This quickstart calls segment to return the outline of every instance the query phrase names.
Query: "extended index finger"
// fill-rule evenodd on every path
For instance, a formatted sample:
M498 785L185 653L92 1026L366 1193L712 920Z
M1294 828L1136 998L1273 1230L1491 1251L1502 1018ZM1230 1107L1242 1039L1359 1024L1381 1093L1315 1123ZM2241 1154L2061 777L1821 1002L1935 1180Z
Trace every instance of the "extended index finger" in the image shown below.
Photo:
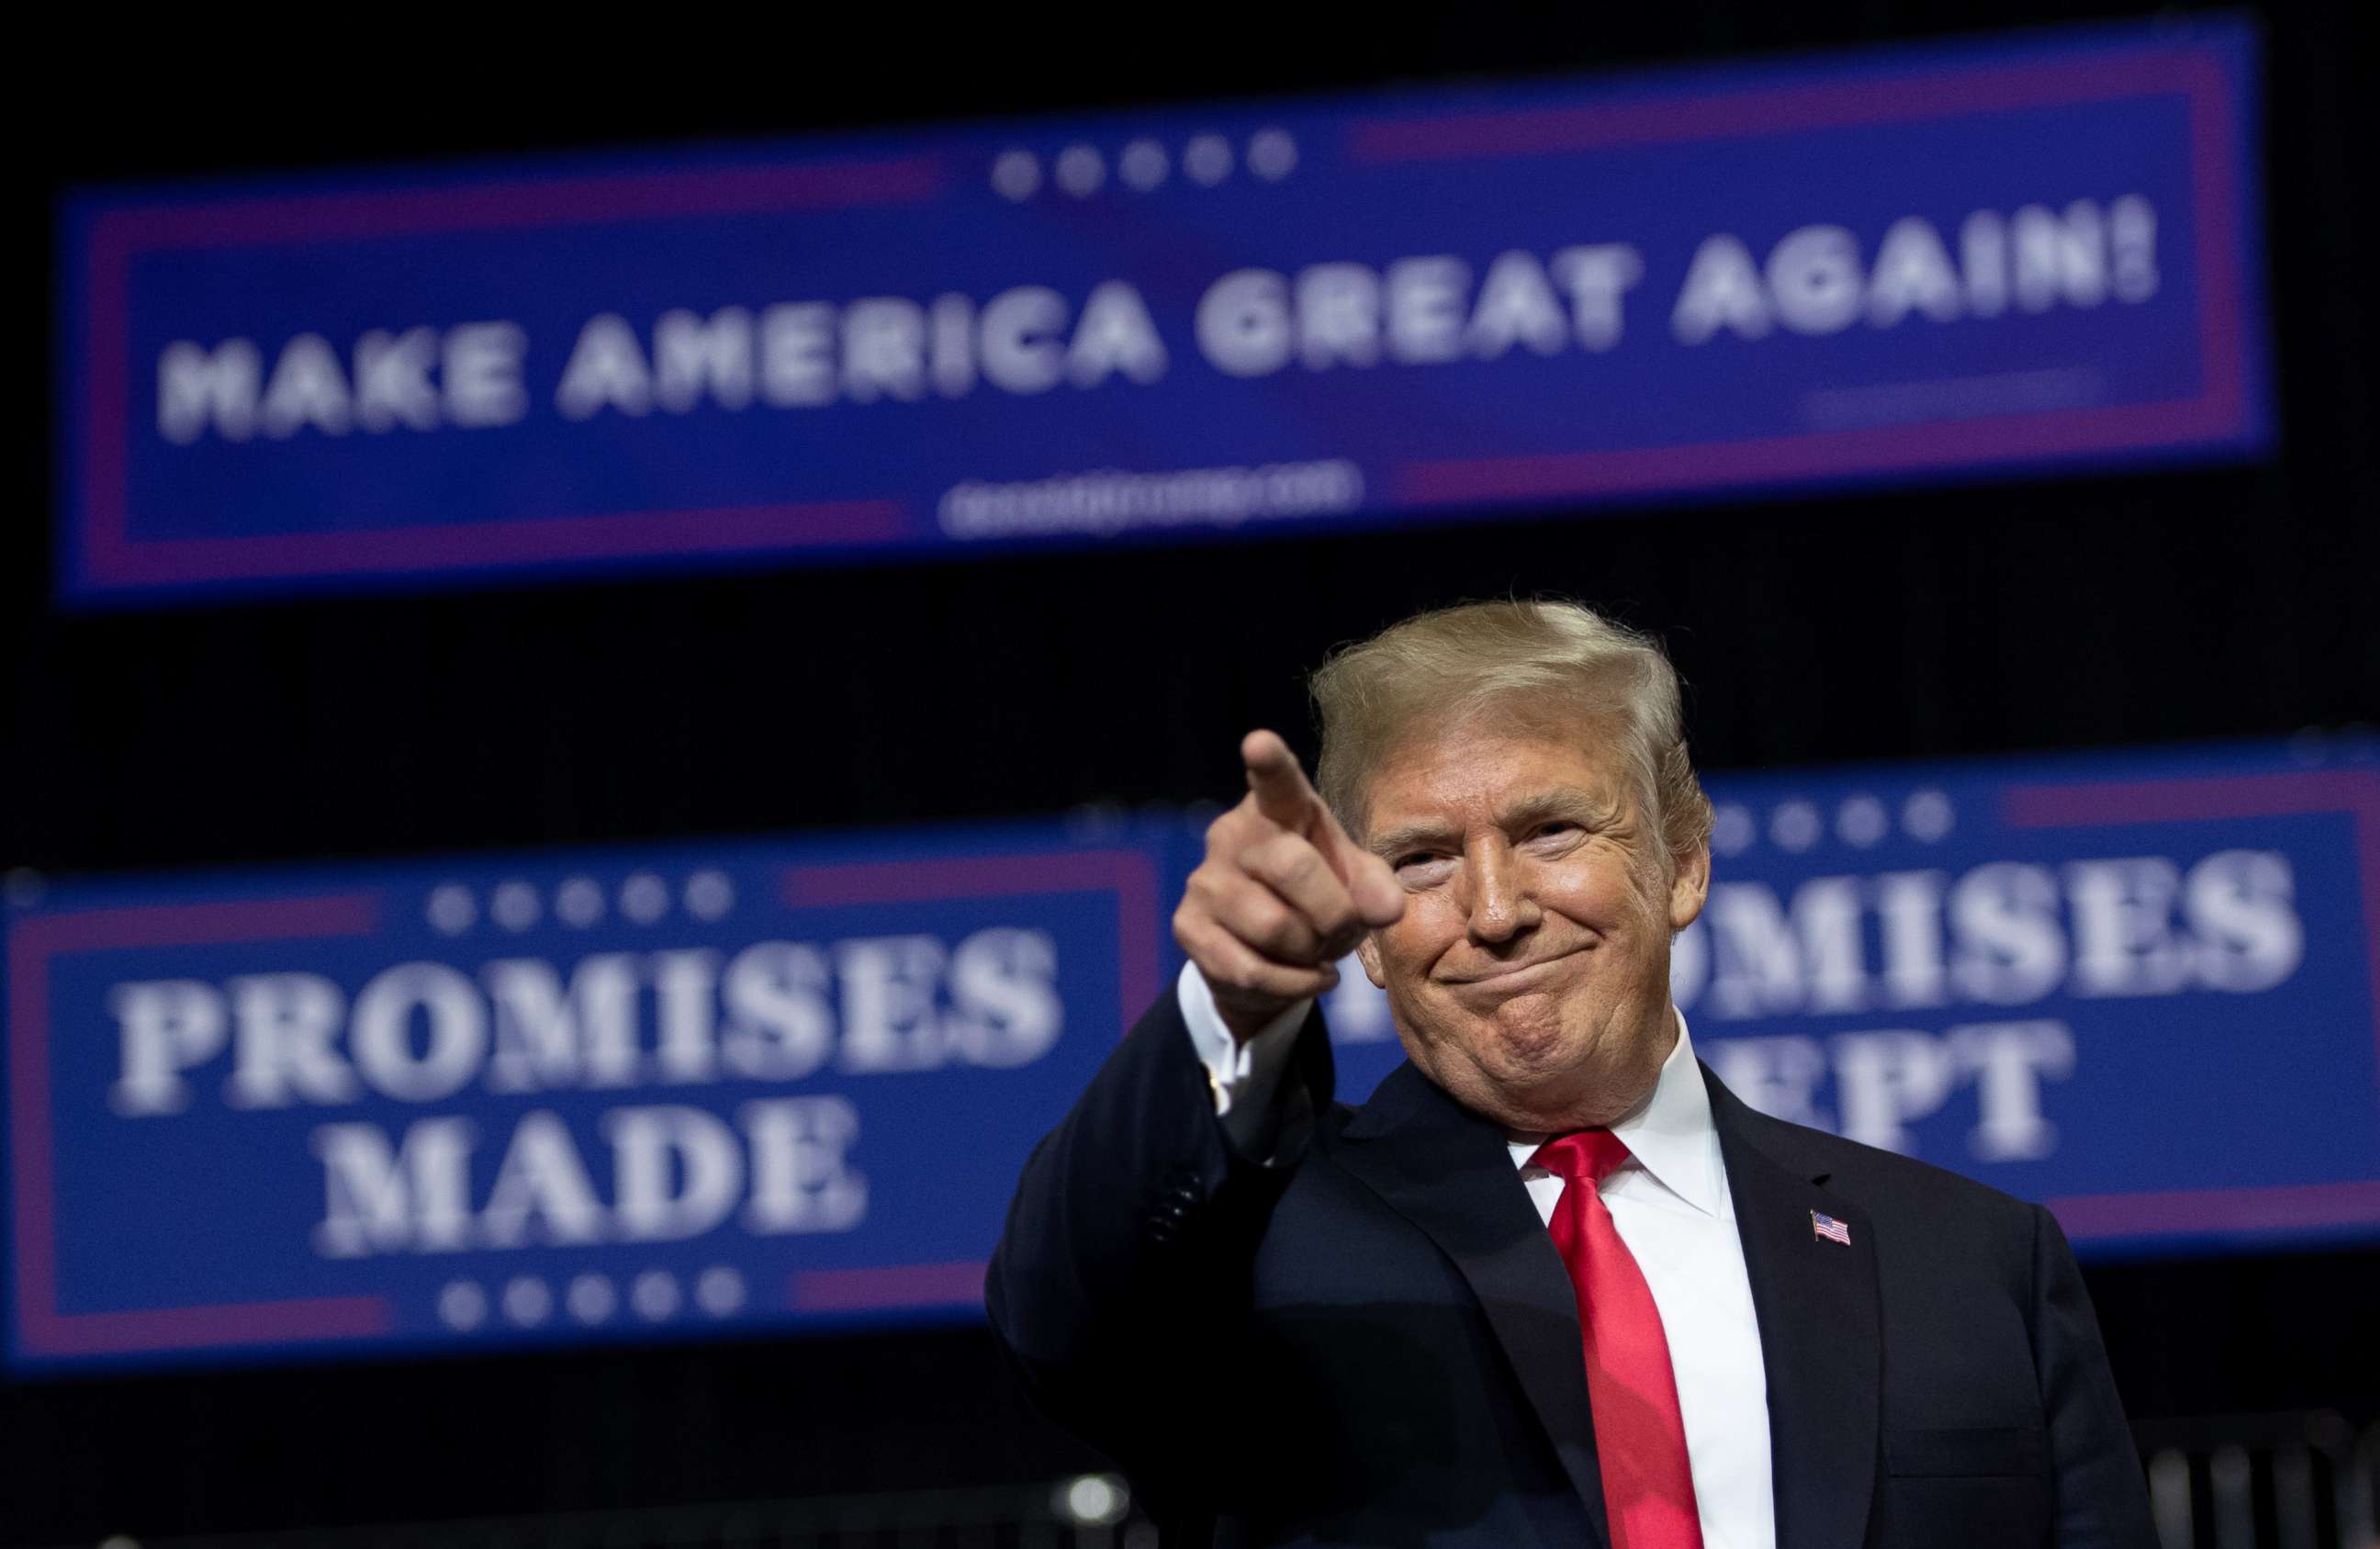
M1385 862L1356 846L1316 792L1285 741L1269 730L1257 730L1244 737L1242 750L1248 783L1262 817L1312 841L1342 885L1346 887L1365 924L1377 927L1394 924L1403 912L1404 895Z
M1279 735L1268 730L1256 730L1245 736L1241 749L1249 788L1263 817L1300 835L1309 833L1321 811L1321 804L1291 749Z

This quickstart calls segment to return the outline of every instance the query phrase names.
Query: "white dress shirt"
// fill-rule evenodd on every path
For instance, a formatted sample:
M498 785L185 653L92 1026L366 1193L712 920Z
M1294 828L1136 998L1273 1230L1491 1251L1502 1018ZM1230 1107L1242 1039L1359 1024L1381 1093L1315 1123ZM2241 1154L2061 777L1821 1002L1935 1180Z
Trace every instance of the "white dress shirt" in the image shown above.
M1775 1530L1767 1391L1758 1329L1731 1199L1705 1083L1681 1014L1679 1035L1647 1102L1611 1128L1632 1157L1602 1182L1600 1195L1649 1286L1670 1347L1705 1549L1774 1549ZM1280 1076L1310 1002L1301 1002L1243 1045L1232 1038L1196 965L1185 963L1176 995L1196 1052L1208 1071L1220 1122L1232 1144L1247 1155L1267 1156L1284 1119ZM1507 1136L1511 1155L1540 1218L1548 1222L1566 1180L1528 1162L1546 1136ZM1293 1086L1290 1101L1304 1102L1304 1088Z

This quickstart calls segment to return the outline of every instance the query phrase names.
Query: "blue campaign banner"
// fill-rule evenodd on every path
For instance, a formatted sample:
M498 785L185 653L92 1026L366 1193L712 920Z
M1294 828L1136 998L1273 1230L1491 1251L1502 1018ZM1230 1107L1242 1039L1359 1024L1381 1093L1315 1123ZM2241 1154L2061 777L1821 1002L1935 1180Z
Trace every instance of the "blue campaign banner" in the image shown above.
M13 1360L29 1367L273 1349L325 1352L601 1339L979 1313L983 1270L1022 1157L1162 984L1161 871L1179 828L1073 835L1053 825L975 833L615 853L69 889L10 912L6 944Z
M1741 1097L1763 1110L1912 1155L2050 1206L2085 1253L2380 1233L2380 755L2369 744L2317 754L2302 748L1714 778L1713 885L1704 915L1675 943L1671 986L1698 1053ZM1342 1096L1360 1096L1402 1058L1384 1002L1351 960L1330 1008Z
M552 158L446 170L91 192L67 202L62 224L61 595L85 604L220 590L451 581L558 568L842 560L1468 516L1497 508L2254 452L2270 438L2256 178L2254 33L2243 20L2197 16L2131 27L1595 79L1454 88L605 158Z
M57 886L6 911L10 1359L24 1367L803 1331L870 1319L978 1317L982 1269L1022 1161L1179 965L1165 922L1201 846L1197 820L1157 818ZM1672 983L1698 1053L1747 1101L2047 1203L2085 1253L2192 1251L2380 1235L2380 749L2353 744L1716 778L1715 880L1706 915L1677 942ZM1352 962L1328 1004L1342 1098L1359 1102L1402 1056L1383 999Z

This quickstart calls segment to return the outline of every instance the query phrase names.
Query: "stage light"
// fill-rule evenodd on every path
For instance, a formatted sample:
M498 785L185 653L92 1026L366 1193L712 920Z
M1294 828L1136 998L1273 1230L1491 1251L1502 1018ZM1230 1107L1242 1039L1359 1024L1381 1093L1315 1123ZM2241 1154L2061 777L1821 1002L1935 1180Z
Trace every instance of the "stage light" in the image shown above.
M1056 1494L1056 1507L1060 1516L1075 1526L1109 1526L1123 1519L1131 1503L1128 1487L1121 1477L1111 1474L1085 1474L1062 1483Z

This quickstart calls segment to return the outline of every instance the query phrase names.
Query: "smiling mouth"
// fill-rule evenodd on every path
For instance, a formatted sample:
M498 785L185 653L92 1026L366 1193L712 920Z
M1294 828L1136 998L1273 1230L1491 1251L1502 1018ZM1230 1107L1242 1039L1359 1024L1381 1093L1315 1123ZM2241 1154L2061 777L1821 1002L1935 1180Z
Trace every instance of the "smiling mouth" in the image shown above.
M1540 972L1568 962L1574 953L1566 951L1553 956L1536 959L1522 963L1498 966L1486 972L1449 981L1456 988L1492 988L1500 990L1511 990L1522 988L1536 977L1543 976Z

